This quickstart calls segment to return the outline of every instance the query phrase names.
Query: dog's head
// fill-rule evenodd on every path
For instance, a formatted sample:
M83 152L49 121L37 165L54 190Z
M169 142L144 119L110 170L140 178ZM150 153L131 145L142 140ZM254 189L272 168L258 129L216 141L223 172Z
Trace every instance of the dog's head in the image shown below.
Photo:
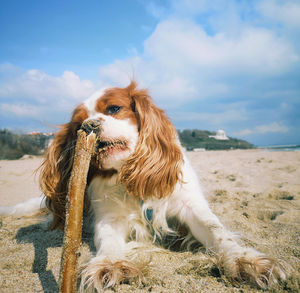
M181 167L183 159L178 143L177 135L175 129L162 110L154 105L151 98L146 90L137 89L135 81L125 88L111 88L97 92L75 109L70 122L62 126L60 131L56 135L54 141L47 151L46 158L41 168L40 183L42 190L51 201L52 210L57 210L57 203L64 207L68 184L72 168L75 147L78 129L82 129L88 132L94 131L97 136L96 149L91 161L89 180L96 176L101 176L105 177L117 174L119 183L123 183L129 195L143 199L153 197L160 198L171 194L177 182L181 180Z

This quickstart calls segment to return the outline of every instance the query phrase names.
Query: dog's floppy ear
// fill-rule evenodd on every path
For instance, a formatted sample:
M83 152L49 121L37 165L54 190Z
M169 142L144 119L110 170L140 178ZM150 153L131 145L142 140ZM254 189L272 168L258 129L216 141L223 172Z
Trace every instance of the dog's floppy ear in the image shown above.
M171 194L173 191L177 182L181 182L181 168L183 161L183 157L177 141L177 134L176 130L163 111L154 105L146 90L137 90L135 82L132 82L127 89L132 99L132 107L135 112L139 125L139 140L135 152L128 159L123 166L120 173L119 178L124 184L128 193L133 196L143 199L154 197L161 198Z
M77 131L84 119L87 119L87 112L84 106L80 105L73 112L71 121L61 126L54 138L54 140L47 150L45 158L40 168L40 187L42 191L46 196L46 203L48 208L53 212L54 218L51 228L63 228L65 219L66 207L66 198L68 190L68 184L72 169L77 135Z

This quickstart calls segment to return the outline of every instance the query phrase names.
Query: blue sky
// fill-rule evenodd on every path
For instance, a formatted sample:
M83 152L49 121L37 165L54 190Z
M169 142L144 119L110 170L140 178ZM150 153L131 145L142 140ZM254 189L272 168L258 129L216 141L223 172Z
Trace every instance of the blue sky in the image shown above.
M165 110L178 129L193 128L211 130L224 129L229 136L245 139L257 145L300 143L300 2L296 0L248 0L177 0L155 1L138 0L86 1L28 1L3 0L1 4L0 15L0 128L28 131L52 131L55 125L67 122L74 107L96 90L104 86L126 86L133 75L141 87L148 88L156 103Z

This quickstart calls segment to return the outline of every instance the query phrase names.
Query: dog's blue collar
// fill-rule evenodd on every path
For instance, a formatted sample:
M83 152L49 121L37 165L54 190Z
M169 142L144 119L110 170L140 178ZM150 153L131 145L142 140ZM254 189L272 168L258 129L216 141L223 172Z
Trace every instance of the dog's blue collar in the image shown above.
M153 209L149 209L147 208L144 213L145 215L145 217L148 222L152 222L153 218ZM144 202L145 201L141 200L141 204L143 207Z

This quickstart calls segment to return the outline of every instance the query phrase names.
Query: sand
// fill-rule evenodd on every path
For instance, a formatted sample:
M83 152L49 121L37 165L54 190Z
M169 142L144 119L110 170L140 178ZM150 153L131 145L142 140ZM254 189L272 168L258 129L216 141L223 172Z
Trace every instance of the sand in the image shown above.
M201 181L207 197L213 210L230 230L240 233L240 241L274 257L285 261L291 268L288 280L265 292L299 292L300 282L300 152L272 152L260 150L237 150L231 151L191 152L187 153ZM37 215L26 217L0 217L0 292L58 292L58 277L62 247L62 231L47 231L46 211ZM119 285L112 289L105 292L244 292L261 292L257 288L241 283L232 284L218 269L215 258L201 249L196 252L162 250L152 254L151 267L140 284L134 281ZM0 161L0 205L7 206L40 195L37 179L32 172L40 165L41 158L27 158L15 161ZM85 232L81 253L80 262L87 260L93 249L91 235Z
M39 166L41 162L41 158L34 157L30 156L26 156L19 160L0 160L0 206L6 206L13 205L29 199L33 197L37 197L41 195L38 184L38 172L35 171Z

